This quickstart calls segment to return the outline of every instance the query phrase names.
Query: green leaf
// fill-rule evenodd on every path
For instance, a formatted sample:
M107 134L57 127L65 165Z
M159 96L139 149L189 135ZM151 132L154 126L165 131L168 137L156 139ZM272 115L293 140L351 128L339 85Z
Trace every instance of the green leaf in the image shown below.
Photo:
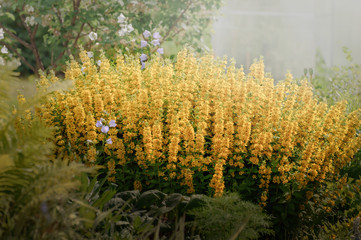
M188 212L194 209L202 207L205 203L204 196L199 194L196 194L192 195L189 201L186 205L183 210L184 212Z
M163 201L166 196L167 195L157 190L150 190L141 194L138 201L135 206L135 207L139 209L143 209L148 208L153 205L159 206L159 204Z
M104 192L100 198L96 201L95 202L93 205L93 206L98 208L103 209L104 205L116 194L116 191L114 190L109 190L105 192Z
M9 12L5 12L5 15L13 21L15 21L15 16L11 13Z

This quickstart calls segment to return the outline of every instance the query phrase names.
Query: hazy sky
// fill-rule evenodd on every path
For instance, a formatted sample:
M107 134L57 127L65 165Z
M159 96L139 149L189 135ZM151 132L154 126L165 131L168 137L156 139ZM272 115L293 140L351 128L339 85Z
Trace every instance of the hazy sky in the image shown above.
M289 70L296 77L302 76L304 67L314 67L316 51L319 50L326 61L328 65L338 65L346 63L345 56L342 51L342 47L346 46L352 51L352 55L355 62L361 64L361 0L232 0L225 0L226 4L221 10L221 14L214 25L214 34L212 38L212 45L216 55L221 56L225 55L235 58L238 65L244 65L248 67L254 59L263 56L266 68L277 79L283 79L285 73Z

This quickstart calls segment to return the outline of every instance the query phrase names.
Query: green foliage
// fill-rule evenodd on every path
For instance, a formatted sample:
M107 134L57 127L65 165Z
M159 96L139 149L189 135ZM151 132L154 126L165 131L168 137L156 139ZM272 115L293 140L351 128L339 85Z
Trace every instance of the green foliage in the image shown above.
M150 190L140 193L138 190L119 192L114 191L115 185L104 190L105 177L100 183L95 177L91 181L84 175L82 179L85 196L84 201L76 201L82 206L79 211L80 216L88 221L85 225L86 229L82 229L82 235L92 239L184 239L185 236L188 239L196 239L197 233L191 232L192 224L192 219L188 213L204 204L203 197L200 195L184 196L178 193L166 194L157 190Z
M0 85L2 86L0 96L0 131L0 239L7 239L81 239L74 226L81 225L81 221L74 213L77 208L70 199L81 197L75 192L81 183L75 177L82 173L93 171L81 164L58 160L50 161L51 143L52 129L46 128L42 120L35 117L31 113L36 105L44 96L38 96L18 104L12 92L17 80L10 71L0 67Z
M0 40L0 44L6 46L11 54L20 60L24 65L20 68L21 72L29 71L37 73L39 69L43 70L51 68L58 72L62 70L65 63L70 55L78 55L79 46L83 46L88 51L96 51L98 42L104 49L108 49L108 54L111 56L119 50L130 53L141 52L140 43L141 39L147 40L142 36L143 31L148 30L152 33L159 32L162 37L160 43L166 42L166 53L170 48L180 49L184 44L188 44L198 51L207 50L207 43L210 36L210 26L216 11L221 7L221 0L150 0L144 1L122 0L99 1L85 0L64 0L60 1L38 0L17 1L3 0L0 12L0 27L4 32L4 38ZM92 32L97 33L97 39L92 41L88 35ZM9 54L2 55L6 58L12 58ZM125 18L120 17L121 13Z
M236 193L230 193L223 196L215 198L205 197L205 205L201 208L195 210L191 212L195 217L195 224L202 234L205 239L214 240L223 239L257 239L264 234L271 235L274 231L270 230L271 222L271 218L262 212L262 209L258 206L248 202L242 201Z
M314 86L316 95L322 100L327 102L328 104L333 105L337 102L343 100L347 100L348 104L347 108L348 112L352 112L361 106L361 65L354 63L352 58L351 53L345 46L343 50L346 56L347 62L348 60L348 65L342 66L336 66L328 67L320 53L318 52L316 56L316 73L312 79L311 77L311 81Z

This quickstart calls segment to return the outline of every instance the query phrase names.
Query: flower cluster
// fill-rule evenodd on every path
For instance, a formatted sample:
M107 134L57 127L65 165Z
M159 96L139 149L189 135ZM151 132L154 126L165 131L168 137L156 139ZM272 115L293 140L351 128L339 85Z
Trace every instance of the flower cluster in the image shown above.
M118 125L115 122L115 120L110 120L109 125L109 126L104 124L105 120L102 118L96 122L96 126L97 128L101 128L101 132L105 134L108 134L110 127L114 128ZM111 144L113 143L112 138L108 138L106 141L106 144Z
M145 30L142 35L143 36L143 40L140 41L140 47L143 48L149 47L149 45L148 41L150 41L151 39L151 45L152 43L153 47L156 47L156 51L160 54L164 54L164 49L159 47L160 45L160 41L161 37L158 31L153 34L153 39L152 41L151 38L152 35L150 31L146 30ZM144 69L145 67L145 63L148 59L148 57L146 54L142 53L140 57L140 61L142 66L141 69Z
M104 134L109 137L104 147L109 171L114 172L114 180L125 185L137 181L136 187L144 189L154 187L186 187L188 192L208 191L209 185L212 194L221 195L223 191L232 188L241 191L246 186L251 187L263 206L270 200L269 191L277 186L291 186L302 190L331 178L337 179L339 169L347 164L361 144L361 137L356 135L356 130L360 123L360 111L346 115L344 101L331 107L314 99L311 87L306 80L299 85L292 80L292 76L288 74L285 80L274 84L273 79L265 75L263 61L256 62L251 66L249 75L244 74L243 69L237 69L234 62L227 63L225 59L215 59L209 55L197 59L186 50L179 52L175 65L158 57L148 61L149 67L141 71L138 60L133 57L118 56L114 67L104 56L101 61L99 69L84 51L80 56L87 75L81 74L81 65L74 61L69 64L65 77L74 81L75 89L64 93L54 93L54 98L45 105L40 113L52 125L57 126L64 137L65 144L59 147L69 147L86 161L93 161L95 148L99 149L99 141L104 141ZM42 76L42 85L46 86L47 81L53 81L54 75L48 78ZM87 139L94 140L96 146L89 146L85 143ZM144 32L145 37L150 37L150 33Z

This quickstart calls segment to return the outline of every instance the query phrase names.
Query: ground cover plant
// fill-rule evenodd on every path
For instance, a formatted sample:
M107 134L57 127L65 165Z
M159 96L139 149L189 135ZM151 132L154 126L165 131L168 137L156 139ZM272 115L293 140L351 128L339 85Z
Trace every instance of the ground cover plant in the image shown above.
M219 197L226 190L240 193L244 199L260 204L267 212L275 217L275 228L278 239L289 234L301 223L299 215L317 190L331 181L340 181L339 170L351 162L353 156L360 146L360 137L355 133L360 124L359 110L346 114L346 103L341 102L329 107L313 97L312 89L305 79L300 86L293 81L289 73L285 80L274 85L272 78L265 74L262 60L251 66L249 74L245 75L242 69L235 69L233 61L228 65L226 59L214 59L210 54L197 59L186 50L179 52L175 65L166 59L154 58L141 66L139 56L118 56L115 62L111 62L103 56L99 67L84 51L80 54L81 64L73 60L69 65L64 78L74 80L75 88L69 91L55 93L38 112L50 125L58 128L55 138L57 146L56 155L64 155L87 164L104 166L102 177L107 177L109 184L116 183L119 191L132 189L145 190L157 188L168 193L176 191L183 194L200 193ZM39 90L46 89L49 83L59 81L54 75L40 77ZM330 203L315 201L325 213L334 207Z

